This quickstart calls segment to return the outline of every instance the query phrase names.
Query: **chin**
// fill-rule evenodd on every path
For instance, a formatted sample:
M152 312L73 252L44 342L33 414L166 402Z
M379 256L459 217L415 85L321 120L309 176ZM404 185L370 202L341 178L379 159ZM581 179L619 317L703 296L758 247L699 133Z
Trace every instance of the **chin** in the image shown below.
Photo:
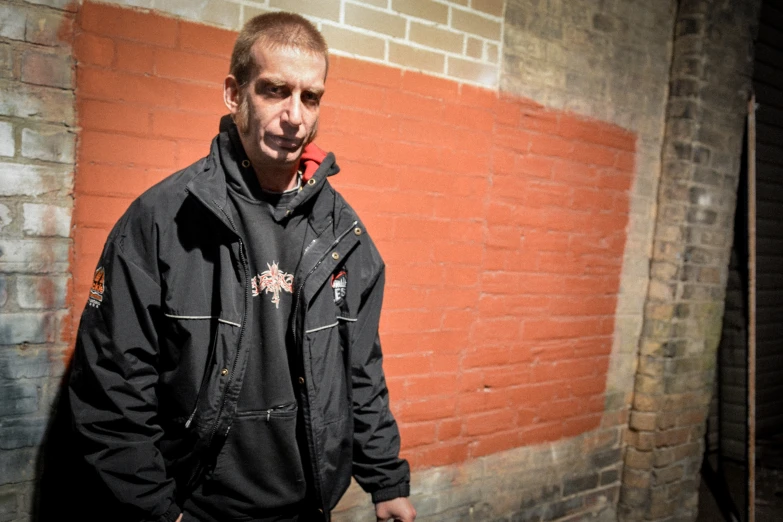
M298 159L303 152L304 146L300 146L296 149L279 148L262 142L260 153L272 160L287 161L294 161Z

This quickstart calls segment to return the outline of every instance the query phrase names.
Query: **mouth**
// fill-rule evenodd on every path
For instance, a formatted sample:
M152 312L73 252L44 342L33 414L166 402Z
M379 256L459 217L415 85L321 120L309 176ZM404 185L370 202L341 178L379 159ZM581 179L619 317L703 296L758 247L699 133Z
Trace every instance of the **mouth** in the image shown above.
M289 138L281 136L267 135L267 137L276 148L286 150L291 152L296 151L301 147L303 140L296 138Z

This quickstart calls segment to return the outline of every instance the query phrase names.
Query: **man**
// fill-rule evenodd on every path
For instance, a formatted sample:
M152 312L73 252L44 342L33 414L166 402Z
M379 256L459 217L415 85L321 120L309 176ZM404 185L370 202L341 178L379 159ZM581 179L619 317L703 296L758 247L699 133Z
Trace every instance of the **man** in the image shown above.
M409 501L409 465L399 457L399 434L389 408L377 331L384 283L384 264L360 220L326 179L339 171L333 156L313 145L328 67L327 46L317 29L299 15L279 13L260 15L246 23L236 42L223 95L233 121L224 121L207 157L166 179L136 200L110 233L80 325L68 394L81 451L99 479L95 497L104 520L296 521L327 520L353 476L374 498L377 520L413 521L416 513Z

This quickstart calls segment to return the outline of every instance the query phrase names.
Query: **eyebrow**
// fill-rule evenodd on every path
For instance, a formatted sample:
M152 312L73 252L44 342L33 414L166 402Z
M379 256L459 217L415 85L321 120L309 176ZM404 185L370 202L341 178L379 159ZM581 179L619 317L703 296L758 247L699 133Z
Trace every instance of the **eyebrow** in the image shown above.
M287 82L281 78L276 76L266 77L261 76L256 81L277 86L288 86ZM304 91L309 92L316 94L320 96L324 94L325 90L325 87L312 87L303 89Z

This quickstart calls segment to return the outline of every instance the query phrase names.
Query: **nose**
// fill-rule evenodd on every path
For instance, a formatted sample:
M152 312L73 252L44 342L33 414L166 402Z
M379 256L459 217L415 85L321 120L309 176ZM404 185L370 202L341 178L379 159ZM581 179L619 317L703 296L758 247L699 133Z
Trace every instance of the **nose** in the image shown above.
M302 124L302 103L298 96L290 96L288 100L288 105L284 112L284 121L293 126L298 126Z

